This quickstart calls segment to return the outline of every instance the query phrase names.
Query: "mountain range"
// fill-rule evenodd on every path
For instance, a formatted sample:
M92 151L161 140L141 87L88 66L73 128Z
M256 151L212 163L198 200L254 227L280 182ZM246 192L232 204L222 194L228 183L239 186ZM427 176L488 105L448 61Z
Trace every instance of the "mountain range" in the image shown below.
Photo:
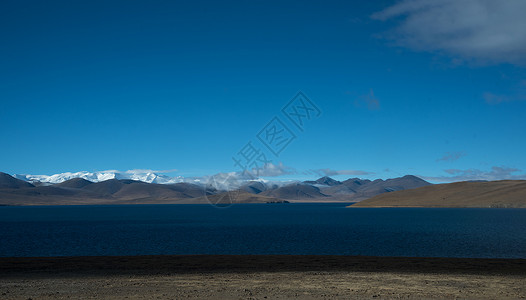
M98 182L113 179L128 179L151 183L166 184L184 182L186 179L180 176L172 177L156 173L156 171L148 170L131 170L123 172L115 170L107 170L109 171L89 172L84 171L78 172L68 172L50 175L13 174L13 177L22 180L30 182L37 185L55 184L64 182L65 181L76 178L81 178L93 182Z
M196 182L158 183L138 180L111 178L102 181L100 176L95 176L95 181L88 180L83 175L65 180L54 178L57 182L34 180L34 177L20 177L16 178L6 173L0 173L0 205L103 204L158 203L214 203L228 199L233 202L244 203L295 202L357 202L384 193L426 186L431 184L415 176L409 175L398 178L384 180L378 179L373 181L356 178L352 178L344 181L338 181L329 177L322 177L315 181L309 181L278 184L274 182L257 181L246 181L230 190L222 186L211 186ZM156 180L152 175L149 179Z

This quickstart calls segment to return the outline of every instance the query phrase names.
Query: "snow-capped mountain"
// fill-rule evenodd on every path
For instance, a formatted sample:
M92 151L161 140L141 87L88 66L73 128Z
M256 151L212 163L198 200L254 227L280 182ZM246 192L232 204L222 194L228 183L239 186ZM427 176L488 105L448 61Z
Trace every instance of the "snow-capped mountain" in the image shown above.
M63 182L75 178L80 178L94 182L98 182L113 179L129 179L141 181L149 183L169 184L182 182L186 181L181 176L171 177L164 175L160 175L148 170L131 170L123 172L112 170L107 171L93 172L80 171L82 172L68 172L51 175L41 175L19 174L14 174L13 177L30 182L38 182L50 184L62 183Z
M130 179L150 183L164 184L185 183L190 183L205 186L219 190L230 190L239 188L249 181L255 181L260 182L265 185L274 186L281 186L291 182L271 181L259 178L248 177L239 172L221 173L209 176L197 177L186 177L178 176L172 177L156 173L150 170L129 170L124 172L115 170L106 170L108 171L90 172L85 171L77 172L68 172L51 175L14 174L13 177L29 182L43 184L57 184L75 178L81 178L93 182L99 182L111 179Z

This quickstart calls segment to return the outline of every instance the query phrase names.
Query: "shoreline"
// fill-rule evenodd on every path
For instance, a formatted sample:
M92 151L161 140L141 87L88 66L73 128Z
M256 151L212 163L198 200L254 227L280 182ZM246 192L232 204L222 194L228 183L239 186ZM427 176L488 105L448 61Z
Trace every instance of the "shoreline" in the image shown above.
M229 204L226 206L245 205L276 205L299 204L341 204L346 208L425 208L455 208L460 209L465 208L470 209L474 208L489 209L526 209L524 206L447 206L403 205L354 205L361 202L353 202L337 201L331 202L327 201L323 202L308 201L284 200L288 202L276 202L254 203L235 203ZM42 204L38 203L34 204L0 204L0 207L51 207L78 206L76 207L85 206L140 206L147 205L145 206L164 205L195 205L208 206L206 205L217 206L211 203L167 203L156 202L152 203L79 203L57 204Z
M516 258L464 258L430 257L353 256L337 255L140 255L138 256L75 256L53 257L0 257L0 277L22 274L28 275L33 272L43 274L47 272L51 274L64 273L83 273L112 272L118 273L139 272L171 273L202 272L261 272L284 271L314 271L318 270L333 271L342 271L379 272L377 271L420 273L503 274L526 275L526 259Z
M295 272L312 271L377 272L381 271L392 272L427 273L490 274L505 274L526 275L526 259L516 258L472 258L372 256L319 255L205 255L149 255L127 256L74 256L52 257L0 257L0 278L9 275L37 273L43 274L49 271L50 275L60 273L85 273L112 272L116 273L139 272L145 273L152 272L158 273L215 272L267 272L280 271Z
M41 204L43 203L21 204L0 204L0 207L39 207L62 206L130 206L153 205L203 205L219 206L210 202L189 203L173 202L175 203L165 202L153 202L121 203L117 203L105 202L103 203L73 203L61 204L49 203ZM239 205L267 205L271 204L274 205L279 204L283 205L292 204L340 204L348 206L358 202L346 201L321 201L317 202L313 201L305 201L303 202L295 200L283 200L276 202L258 202L234 203L226 204L226 206Z

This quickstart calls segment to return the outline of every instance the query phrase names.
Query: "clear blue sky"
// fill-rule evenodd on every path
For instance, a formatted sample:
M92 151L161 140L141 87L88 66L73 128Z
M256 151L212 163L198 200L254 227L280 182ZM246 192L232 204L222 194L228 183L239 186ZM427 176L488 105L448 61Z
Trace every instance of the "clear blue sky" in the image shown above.
M387 178L407 174L419 175L438 182L471 179L525 178L526 82L524 24L514 13L523 4L513 1L470 21L470 5L451 7L452 3L428 7L412 1L197 1L3 1L0 5L0 171L10 173L51 174L69 171L87 171L143 169L163 170L176 169L173 175L194 176L237 170L231 158L249 141L265 150L255 135L276 115L298 136L276 157L266 153L274 163L295 169L297 173L284 176L314 178L323 173L348 177ZM281 109L299 91L303 91L321 110L320 116L305 123L301 132L283 116ZM457 29L441 13L451 10L447 17L465 20ZM495 33L510 35L509 40L493 39Z

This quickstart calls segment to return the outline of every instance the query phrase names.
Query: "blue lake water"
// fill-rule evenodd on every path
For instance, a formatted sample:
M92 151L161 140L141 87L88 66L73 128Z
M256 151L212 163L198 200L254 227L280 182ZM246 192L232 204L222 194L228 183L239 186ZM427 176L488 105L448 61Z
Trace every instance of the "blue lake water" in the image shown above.
M108 206L52 206L0 207L0 256L65 256L183 254L322 254L388 256L526 258L526 209L411 208L345 208L343 204L243 204L221 209L210 205L130 205Z

